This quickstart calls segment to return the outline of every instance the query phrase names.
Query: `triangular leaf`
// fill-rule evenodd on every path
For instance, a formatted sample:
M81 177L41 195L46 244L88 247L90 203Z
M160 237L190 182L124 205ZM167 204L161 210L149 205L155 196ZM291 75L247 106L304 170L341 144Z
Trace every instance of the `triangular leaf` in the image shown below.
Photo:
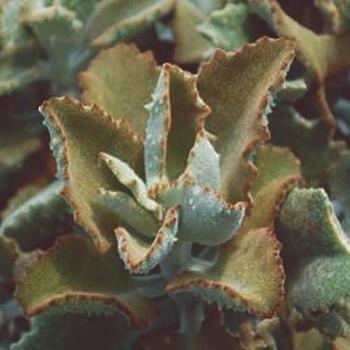
M82 97L85 102L97 104L107 112L117 117L128 120L132 127L143 136L147 121L147 111L144 107L146 103L150 102L150 97L156 85L159 73L158 68L151 53L140 53L135 46L131 45L120 44L112 48L101 52L91 63L87 70L80 75L80 83L84 90Z
M24 309L27 315L33 315L41 312L53 306L60 307L60 313L66 313L77 312L87 314L113 314L117 311L125 316L131 323L141 325L148 322L153 315L153 308L152 303L137 293L136 286L130 279L121 262L115 255L112 249L100 255L87 239L71 236L60 239L55 247L44 253L30 266L21 282L17 291L17 298Z
M148 187L167 179L174 180L184 171L189 153L194 143L198 131L202 128L204 119L209 111L208 106L204 104L198 94L196 86L196 77L189 73L181 70L179 67L165 64L162 69L153 97L152 101L147 107L149 111L149 119L147 124L145 144L145 164L147 183Z
M44 115L51 134L51 143L56 159L58 167L58 177L65 182L63 193L72 205L75 212L75 220L88 231L99 249L106 249L113 240L113 230L118 224L117 218L103 209L100 204L97 195L100 188L119 190L124 188L114 177L108 168L99 163L98 156L100 152L106 152L117 157L131 165L138 175L142 176L143 170L142 160L143 146L139 137L128 127L126 123L100 111L97 107L86 106L75 100L67 98L56 98L45 102L41 107L41 111Z
M115 231L116 237L118 241L118 246L119 254L124 262L127 269L132 273L143 274L148 272L162 261L170 251L177 240L176 236L178 231L179 217L179 207L173 207L168 210L164 218L164 221L159 229L152 242L148 242L137 236L137 233L130 234L124 227L118 227Z
M217 52L211 61L203 64L199 73L198 82L198 87L200 95L211 108L213 113L206 119L206 129L218 138L214 146L220 155L221 180L220 187L220 193L228 200L232 202L245 199L255 170L251 163L247 161L247 157L256 144L266 141L269 137L267 126L266 115L270 108L273 93L281 86L287 70L294 56L294 45L292 41L285 39L274 39L262 38L254 44L245 45L239 51L232 53Z

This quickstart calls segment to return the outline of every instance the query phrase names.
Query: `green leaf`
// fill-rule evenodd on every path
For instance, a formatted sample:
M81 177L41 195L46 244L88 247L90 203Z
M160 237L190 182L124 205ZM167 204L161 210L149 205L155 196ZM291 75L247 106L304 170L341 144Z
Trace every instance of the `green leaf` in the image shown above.
M116 257L112 248L102 254L98 253L90 242L85 238L73 236L67 236L59 239L55 247L44 253L29 267L17 290L17 298L27 315L31 316L50 309L55 305L61 314L72 313L81 313L87 315L112 315L118 312L125 316L131 324L144 325L153 317L153 303L138 294L136 286L125 270L121 261Z
M27 162L31 157L39 152L41 148L41 141L37 138L33 137L16 142L13 140L7 144L0 146L0 193L4 192L9 188L13 187L16 175L22 172Z
M103 205L117 216L122 224L130 227L138 233L150 238L154 237L154 236L158 230L158 220L146 209L138 204L134 198L128 194L120 191L106 191L101 189L99 193L102 205Z
M298 46L298 56L301 61L309 72L316 80L321 82L329 75L338 73L350 66L350 32L340 36L323 34L319 35L295 21L295 20L286 14L276 0L249 0L251 6L251 10L259 15L268 22L279 35L295 39Z
M243 3L232 4L230 3L223 8L212 12L209 18L207 19L197 27L199 32L203 34L216 48L221 48L227 51L234 51L249 40L249 35L248 16L249 14L247 5Z
M58 178L64 181L64 188L62 192L74 209L76 222L84 227L92 237L98 249L105 250L113 240L113 230L118 224L117 218L103 208L99 202L98 192L101 187L107 190L124 190L124 186L118 182L108 168L99 163L99 152L105 152L117 157L131 166L140 177L143 173L143 166L142 162L143 146L140 139L128 126L124 121L118 120L95 107L84 105L77 101L67 98L55 98L44 103L41 107L41 112L45 117L51 136L51 143L58 166Z
M175 3L174 17L173 17L172 23L175 39L175 45L174 61L181 63L190 63L197 62L204 58L211 46L208 42L197 30L197 26L205 19L205 15L199 5L199 7L190 0L180 0Z
M147 210L154 213L157 217L161 218L162 213L159 205L156 201L149 197L145 183L143 181L134 171L127 163L125 163L117 158L103 152L99 154L100 157L105 163L117 178L122 185L129 189L138 203Z
M152 242L148 242L143 238L137 236L137 233L130 234L124 227L120 227L116 228L115 233L118 243L118 250L120 256L124 262L126 267L131 273L140 274L145 274L158 265L167 255L171 250L174 244L177 240L176 236L178 231L179 215L179 207L171 207L167 212L164 218L164 221L159 229Z
M120 44L112 48L101 52L91 63L87 70L80 74L80 83L84 91L82 97L85 102L90 103L95 103L109 113L117 117L128 120L132 127L141 134L144 134L148 116L145 104L150 102L150 97L156 85L159 73L158 68L153 56L150 52L140 53L134 45ZM112 71L109 67L113 67Z
M244 217L245 209L244 203L240 202L234 206L227 203L216 193L209 188L205 188L186 182L185 183L175 184L159 194L159 200L167 207L179 205L181 209L180 214L180 220L178 238L185 241L188 241L210 246L222 244L231 238L236 232L240 226Z
M176 292L189 290L202 296L205 301L217 303L221 307L225 307L240 311L248 311L261 316L270 316L275 313L283 298L283 290L284 272L279 254L281 248L280 244L276 239L272 225L279 205L286 191L300 179L300 172L299 165L295 157L285 149L276 148L271 146L259 147L254 159L260 173L253 184L252 193L253 199L256 204L238 232L232 239L220 248L217 263L208 269L200 272L185 272L167 285L168 292Z
M340 212L343 216L341 222L342 226L346 232L350 232L350 194L348 190L349 186L350 157L350 153L348 151L344 151L341 156L339 161L333 169L332 169L330 177L330 187L332 195L336 202L340 204Z
M10 238L14 239L20 247L22 251L30 251L34 249L47 247L48 244L52 244L56 237L67 233L71 227L73 223L69 206L59 193L61 186L59 182L54 182L46 188L37 193L20 205L7 216L0 226L1 233Z
M18 255L17 249L14 242L5 238L2 236L0 236L0 303L1 303L10 296L9 293L8 286L13 282L14 278L13 273L14 265Z
M209 109L203 102L199 96L196 86L196 77L189 73L181 70L180 67L164 64L154 93L152 96L152 101L147 107L149 111L149 118L146 129L145 148L145 164L147 184L148 188L159 182L163 182L167 180L175 180L185 169L189 153L196 139L197 132L202 129L204 119L208 113Z
M266 141L269 137L267 126L266 114L269 112L272 99L271 95L282 85L286 72L294 56L294 43L287 39L276 39L262 38L254 44L245 45L235 53L226 53L218 50L211 61L203 64L199 72L198 83L199 94L212 109L212 113L206 120L206 127L208 131L217 137L215 147L220 156L220 167L221 173L220 192L227 201L234 202L245 199L252 179L256 171L247 158L255 145Z
M84 30L83 38L82 42L87 43L94 48L100 48L113 45L114 43L122 41L127 41L143 30L150 26L158 19L165 15L172 9L173 1L169 0L140 0L136 1L112 0L104 0L97 5L95 12L88 22Z
M304 315L308 315L315 311L322 311L340 301L349 294L350 245L347 237L344 233L334 213L332 205L323 189L293 189L282 206L278 222L278 233L284 247L284 259L287 272L287 284L289 296L292 302Z
M301 161L302 173L310 185L327 185L331 169L338 161L346 145L341 141L334 141L332 138L332 130L322 121L311 119L307 119L300 115L292 106L280 105L272 113L270 119L270 128L273 142L278 145L283 146L288 146Z
M204 132L202 133L198 133L195 143L189 154L187 162L187 166L182 176L179 180L179 182L183 181L187 178L191 179L195 184L204 187L209 187L215 191L219 191L220 177L220 173L219 156L212 145L209 139L209 135Z
M102 350L128 349L133 338L132 334L126 324L125 320L121 319L119 315L93 315L89 317L85 315L74 313L61 314L50 311L41 314L32 318L30 331L23 334L22 338L17 342L11 345L11 350L41 350L45 349L56 350L85 350L104 349Z
M61 6L54 5L54 6L43 8L34 12L26 18L25 22L33 31L38 41L45 51L48 57L43 67L52 78L57 81L63 86L67 86L72 85L74 78L74 66L70 56L82 27L82 23L77 19L74 12L68 10Z

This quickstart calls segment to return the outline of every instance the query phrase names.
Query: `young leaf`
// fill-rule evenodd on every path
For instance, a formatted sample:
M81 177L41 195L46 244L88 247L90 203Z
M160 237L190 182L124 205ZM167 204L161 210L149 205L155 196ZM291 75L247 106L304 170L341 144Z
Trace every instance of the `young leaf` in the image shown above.
M129 128L125 122L116 119L95 107L84 105L77 101L69 98L54 98L44 103L41 107L41 112L46 118L46 122L51 133L51 147L53 148L58 166L58 177L65 182L62 192L74 209L76 222L84 227L95 241L97 247L103 251L113 240L113 231L118 223L117 218L104 210L99 203L98 192L100 188L119 190L124 188L115 178L108 168L99 163L98 154L103 152L114 155L131 166L140 177L143 173L143 167L142 160L143 146L139 137Z
M193 242L209 246L222 244L231 238L236 232L240 226L244 217L245 209L244 203L240 202L234 206L223 201L219 195L208 188L203 188L197 185L193 185L190 183L176 183L172 186L159 194L159 200L167 207L179 205L181 209L180 214L180 220L178 238L185 241Z
M209 111L209 107L200 99L196 86L196 77L187 72L183 71L176 66L165 64L162 69L154 94L152 96L153 100L147 107L149 111L149 118L146 129L145 150L145 164L147 183L148 187L167 179L174 180L184 171L189 153L194 143L198 131L202 128L204 119Z
M256 165L260 172L253 186L252 195L256 205L252 210L251 215L247 217L238 233L220 249L218 260L215 265L205 271L197 272L186 272L169 283L167 289L169 293L190 290L201 295L206 301L218 303L219 307L233 308L240 311L245 310L256 314L265 316L272 315L280 305L283 295L283 287L284 273L279 254L281 246L275 237L272 226L278 206L288 188L300 180L300 171L298 162L287 150L268 146L259 148L255 158Z
M116 257L112 248L102 254L98 253L90 242L85 238L73 236L69 236L59 239L55 247L44 253L29 268L17 290L17 298L25 312L29 316L40 313L55 306L62 313L82 313L86 315L93 314L99 315L104 314L110 315L118 312L125 316L132 324L142 325L148 322L153 315L153 306L151 302L137 293L136 286L125 270L121 261Z
M115 234L118 241L118 248L120 256L124 262L127 269L132 273L139 274L143 274L148 272L162 261L170 251L177 240L176 236L178 231L179 217L179 207L171 207L167 212L164 218L164 221L159 229L152 242L150 243L139 237L135 233L131 234L124 227L119 227L115 230Z
M198 78L198 89L200 95L212 110L212 114L206 119L206 129L218 138L215 147L220 156L220 169L221 173L220 192L227 201L234 202L245 199L253 176L256 171L251 162L247 161L247 157L256 144L266 141L269 137L266 116L270 108L272 95L282 84L287 70L294 56L294 42L287 39L276 39L262 38L254 44L245 45L238 51L234 53L225 53L221 51L217 51L212 60L202 65Z

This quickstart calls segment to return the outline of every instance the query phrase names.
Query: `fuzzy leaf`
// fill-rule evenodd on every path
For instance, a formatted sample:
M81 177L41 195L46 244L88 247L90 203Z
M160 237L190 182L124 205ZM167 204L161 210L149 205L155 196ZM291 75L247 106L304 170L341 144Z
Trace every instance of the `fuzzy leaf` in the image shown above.
M209 110L208 106L204 104L198 94L196 86L196 77L187 72L183 71L176 66L165 64L162 69L154 94L152 96L152 101L147 107L149 111L149 118L147 123L145 145L145 164L147 183L148 187L167 179L174 180L184 171L189 153L194 143L197 133L203 125L203 121Z
M217 191L219 190L220 179L220 175L219 156L212 145L207 134L203 133L199 133L197 137L194 145L190 152L189 157L187 162L187 166L183 174L184 178L189 177L197 185L204 187L210 187L212 190ZM179 181L181 182L181 178Z
M345 149L345 144L341 141L336 141L332 140L332 131L324 122L313 119L305 119L292 106L278 106L271 115L270 122L270 128L273 142L278 145L283 146L288 146L301 161L302 173L308 182L315 185L321 184L323 185L327 184L330 172L333 165L339 160L341 152Z
M13 241L7 239L0 235L0 304L9 297L9 286L13 281L13 271L15 262L18 256L18 253L15 245Z
M208 188L203 188L199 186L185 183L183 184L175 185L159 194L161 200L167 207L179 205L181 209L180 214L180 221L178 238L185 241L188 241L210 246L222 244L228 240L234 235L241 224L245 213L245 207L242 202L238 203L234 206L228 204L221 199L219 195Z
M274 29L279 35L296 39L298 47L298 56L303 63L305 67L318 81L322 81L329 75L338 73L350 66L350 32L340 36L330 35L318 35L314 32L298 23L292 18L286 14L276 0L249 0L252 10L263 17Z
M287 271L287 285L289 292L289 296L297 308L304 314L309 314L313 311L322 310L333 305L349 294L350 244L339 223L334 213L332 205L323 189L294 189L289 195L283 205L279 216L278 227L279 236L284 246L284 252Z
M45 248L48 244L52 243L56 237L67 233L73 223L72 220L69 206L63 198L59 194L61 186L57 181L33 196L20 205L5 218L0 227L1 233L10 238L14 239L23 251L29 251L38 248Z
M127 269L132 273L139 274L143 274L148 272L162 261L170 251L177 240L176 235L177 235L179 218L179 207L171 207L167 212L164 218L164 221L155 236L154 240L150 243L139 237L135 233L131 234L124 227L119 227L115 230L115 234L118 241L118 246L119 254L124 262Z
M35 34L40 44L46 52L48 57L47 62L44 63L44 69L57 81L63 86L67 86L71 85L74 78L74 74L72 70L74 64L70 56L82 27L82 23L76 18L75 13L68 10L60 6L53 6L44 8L33 13L33 15L26 19L26 24L30 26Z
M169 284L167 288L169 292L189 290L199 294L208 302L215 302L221 307L232 308L239 311L246 310L259 315L272 315L280 304L283 296L283 287L284 273L279 254L281 247L274 234L272 226L278 205L287 189L293 184L300 179L300 172L297 160L287 150L267 146L259 148L255 158L255 163L259 170L259 174L253 186L252 195L255 202L264 205L257 205L252 210L251 215L247 217L238 233L220 249L218 261L206 271L198 272L185 272Z
M103 209L99 202L98 191L102 187L108 190L124 190L123 186L118 183L108 168L99 163L98 158L99 152L106 152L117 157L131 165L138 175L142 176L143 171L142 160L143 146L139 137L132 132L125 123L102 112L96 107L86 106L75 100L67 98L56 98L45 102L41 107L41 112L46 118L46 122L51 134L51 146L54 152L57 164L59 179L64 180L65 185L62 192L74 209L76 222L84 227L90 234L98 248L102 250L108 247L113 238L113 230L118 224L117 218Z
M83 100L89 103L96 103L107 112L117 117L128 120L132 127L141 134L143 134L147 123L147 111L144 107L146 103L150 102L150 96L156 85L159 73L156 63L150 52L140 53L136 47L132 45L119 44L113 48L101 52L92 62L86 71L80 74L80 83L84 91L83 96ZM112 71L109 67L113 67Z
M41 148L41 144L38 138L33 137L20 141L14 143L12 139L10 144L5 144L0 147L0 193L4 192L10 187L14 180L14 176L22 171L26 163L31 157L39 152ZM4 205L3 201L4 199L0 197L0 202L2 206Z
M332 170L330 178L330 186L332 194L334 198L340 205L340 212L343 216L343 219L341 220L342 226L346 232L350 232L350 194L348 190L349 186L350 162L350 153L347 151L343 152L339 161L336 165Z
M100 48L112 45L117 42L129 40L141 31L152 25L152 23L166 14L172 9L173 4L173 0L140 0L136 1L112 0L106 0L100 2L96 7L96 11L87 24L85 30L83 42L88 42L94 48Z
M136 287L125 270L121 261L117 259L112 248L101 255L88 240L80 237L68 236L58 240L56 246L40 256L28 269L17 290L17 297L26 314L30 316L48 310L53 306L58 307L60 312L64 314L69 313L98 314L112 315L117 311L125 316L131 323L141 325L147 323L153 315L153 307L151 302L137 294Z
M131 334L129 337L130 328L127 327L126 322L117 315L92 315L88 317L83 314L75 313L63 314L59 312L54 313L51 309L49 312L45 312L32 318L31 322L32 326L30 331L24 334L20 340L11 346L11 350L39 350L43 349L58 350L83 350L104 349L102 350L128 349L132 338Z
M248 7L242 3L233 4L229 3L224 8L212 12L209 18L202 23L198 27L199 32L203 34L216 48L221 48L227 51L233 51L239 48L243 44L247 42L249 38L248 19Z
M154 212L159 218L161 215L161 209L158 203L149 197L148 195L146 186L142 179L141 179L127 163L125 163L117 158L103 152L99 154L101 159L102 159L117 178L121 184L128 188L133 195L137 202L143 207L151 212Z
M154 237L158 230L158 222L156 218L147 210L136 202L134 198L126 193L119 191L106 191L101 188L100 193L101 202L106 208L112 212L119 218L120 222L128 227L130 227L138 233L150 238Z
M199 61L204 58L211 46L207 41L197 30L197 26L205 19L205 15L202 11L201 7L196 5L195 1L187 0L180 0L175 3L174 17L172 23L176 44L175 48L174 61L181 63L191 63Z
M218 50L212 60L203 64L199 73L198 82L199 94L212 109L212 114L207 118L206 125L207 130L218 138L214 145L220 156L220 165L221 175L220 192L230 203L246 198L247 191L255 171L251 163L247 161L247 157L254 146L265 141L270 137L267 127L266 115L270 108L272 94L281 86L286 72L294 56L294 43L287 39L274 39L262 38L254 44L245 45L237 52L228 54Z

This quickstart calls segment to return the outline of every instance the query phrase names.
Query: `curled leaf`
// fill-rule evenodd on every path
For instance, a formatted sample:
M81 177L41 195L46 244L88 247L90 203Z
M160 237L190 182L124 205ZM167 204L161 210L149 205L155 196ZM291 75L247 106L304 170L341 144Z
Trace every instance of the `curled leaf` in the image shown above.
M269 137L266 115L270 110L272 95L282 84L287 70L294 56L294 42L287 39L276 39L262 38L254 44L245 45L238 51L234 53L225 53L219 50L210 61L202 65L198 78L198 87L200 95L212 110L212 114L206 119L206 127L208 131L218 137L214 147L220 156L220 169L221 175L220 192L227 201L234 202L245 199L252 179L256 171L253 165L247 159L255 145L266 141Z
M41 107L41 112L45 117L51 136L51 145L56 159L59 179L64 181L63 195L67 198L74 210L76 222L84 227L94 240L98 248L102 250L108 248L113 239L113 230L118 224L117 218L104 210L99 203L98 192L101 187L107 190L125 189L115 178L108 168L99 164L98 153L105 152L117 157L131 166L140 177L143 172L142 158L143 146L141 140L128 126L125 122L116 119L95 107L84 105L77 101L69 98L54 98L44 103Z
M170 251L177 239L176 237L178 229L179 217L179 207L173 207L168 210L164 218L164 221L150 244L136 234L130 234L124 227L119 227L115 230L115 234L118 241L118 247L119 253L127 269L132 273L140 274L148 272L162 261Z
M27 315L34 315L42 312L52 307L57 307L61 313L82 313L86 315L93 314L98 315L105 314L110 315L118 312L125 316L132 324L142 325L148 322L153 314L153 307L151 302L136 293L134 283L124 269L121 261L117 259L112 249L102 254L98 253L90 242L85 238L70 236L60 239L55 247L44 253L30 266L21 282L17 291L17 298Z

